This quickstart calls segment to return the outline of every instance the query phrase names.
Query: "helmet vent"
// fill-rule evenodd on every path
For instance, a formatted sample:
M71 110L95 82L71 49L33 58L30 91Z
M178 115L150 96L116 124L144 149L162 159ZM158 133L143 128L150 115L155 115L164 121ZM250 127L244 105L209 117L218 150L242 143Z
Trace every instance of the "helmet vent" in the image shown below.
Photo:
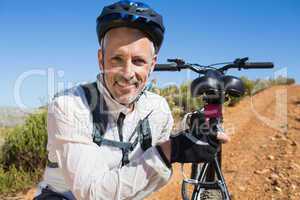
M142 13L148 10L148 8L144 8L138 7L137 9L136 7L136 12L141 13Z
M112 5L108 7L109 9L114 10L116 7L113 5Z
M130 7L129 5L122 5L122 8L127 11L131 8Z

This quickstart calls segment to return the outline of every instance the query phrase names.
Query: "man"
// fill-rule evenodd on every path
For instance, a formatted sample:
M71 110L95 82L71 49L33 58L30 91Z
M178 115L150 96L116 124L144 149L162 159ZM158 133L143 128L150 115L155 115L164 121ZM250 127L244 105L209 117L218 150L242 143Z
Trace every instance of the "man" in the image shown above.
M48 107L48 165L45 171L44 179L40 184L37 199L106 199L142 199L160 188L167 183L171 176L171 164L175 162L188 162L199 161L206 156L211 156L217 151L209 144L202 146L189 139L183 134L169 138L173 123L173 119L169 108L165 99L155 94L145 91L145 85L156 63L157 55L163 40L164 28L161 16L145 4L137 2L121 1L104 8L97 20L97 31L99 42L101 47L98 52L98 58L101 73L97 77L96 83L75 87L55 97ZM199 150L197 154L193 152Z

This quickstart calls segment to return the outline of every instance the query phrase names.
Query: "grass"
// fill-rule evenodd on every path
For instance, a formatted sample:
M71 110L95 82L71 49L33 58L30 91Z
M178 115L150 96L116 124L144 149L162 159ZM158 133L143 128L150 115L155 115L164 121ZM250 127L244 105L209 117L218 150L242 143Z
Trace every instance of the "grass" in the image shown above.
M0 128L0 150L1 148L4 143L6 137L12 129L13 128L1 127ZM3 152L0 152L0 161L1 159L1 153Z
M12 128L6 127L0 127L0 139L5 138L5 136L10 132L8 131L12 130Z
M28 189L34 185L38 179L37 173L28 173L21 169L16 169L15 166L11 166L8 170L4 170L0 165L0 194L5 196L6 195L18 192L24 190Z

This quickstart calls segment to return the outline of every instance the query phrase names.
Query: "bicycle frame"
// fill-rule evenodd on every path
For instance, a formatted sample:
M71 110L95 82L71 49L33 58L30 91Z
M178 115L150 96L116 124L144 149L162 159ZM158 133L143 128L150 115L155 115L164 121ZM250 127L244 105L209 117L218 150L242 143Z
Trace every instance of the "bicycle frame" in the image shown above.
M231 200L229 193L221 168L221 160L222 148L221 143L219 150L216 156L212 162L208 162L201 164L201 168L198 174L192 174L199 171L199 164L193 164L191 178L198 181L193 182L194 188L192 195L192 200L196 200L200 199L201 188L207 190L211 189L220 190L224 200ZM205 120L209 127L213 126L214 124L221 125L223 120L222 109L222 104L206 104L203 109ZM189 198L186 192L186 185L187 183L191 184L190 179L184 179L182 185L182 198L185 200L189 199ZM217 180L214 180L216 176Z

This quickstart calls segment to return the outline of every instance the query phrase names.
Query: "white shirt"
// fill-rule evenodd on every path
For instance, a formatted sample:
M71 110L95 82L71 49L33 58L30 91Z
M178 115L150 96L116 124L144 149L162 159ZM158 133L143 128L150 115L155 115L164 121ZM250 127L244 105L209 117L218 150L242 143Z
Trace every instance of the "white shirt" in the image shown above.
M149 121L152 137L152 147L148 149L144 152L138 144L133 151L129 155L130 163L121 168L122 151L118 148L104 145L100 146L94 143L92 137L93 129L92 116L85 98L83 89L79 86L73 88L67 91L64 95L57 97L49 104L48 111L48 142L47 146L49 160L59 164L59 168L46 168L41 186L47 185L55 191L60 192L72 191L73 195L78 199L90 200L131 199L142 199L160 188L167 183L171 176L171 170L165 164L154 146L168 139L173 125L173 119L168 105L165 99L156 94L146 91L135 104L133 112L131 112L124 106L113 100L104 86L103 87L101 76L97 76L97 87L104 98L110 112L108 126L104 138L110 139L118 141L119 139L116 122L120 112L126 114L123 127L123 141L127 142L129 137L137 125L138 121L144 118L149 112L153 111L149 117Z

